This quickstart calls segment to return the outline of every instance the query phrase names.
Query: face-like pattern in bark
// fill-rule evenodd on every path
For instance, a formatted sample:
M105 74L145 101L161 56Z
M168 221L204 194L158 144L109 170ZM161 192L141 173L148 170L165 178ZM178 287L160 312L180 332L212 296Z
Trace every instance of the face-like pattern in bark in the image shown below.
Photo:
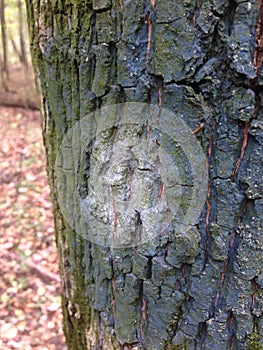
M206 192L205 157L192 132L182 119L169 111L145 104L136 103L127 103L104 108L85 118L75 125L66 135L56 162L57 190L61 210L71 226L85 238L100 245L115 248L133 247L171 234L188 242L187 232L198 217L203 206Z
M81 201L82 212L93 235L103 242L107 242L114 247L123 247L141 244L160 235L164 235L167 228L172 219L175 207L179 205L181 193L179 183L179 173L171 158L152 137L147 140L136 133L136 127L128 138L128 126L117 131L113 144L104 145L99 136L93 146L93 151L90 157L90 167L91 171L89 179L88 196ZM165 162L171 164L165 172ZM173 212L168 208L173 207ZM173 204L169 203L172 199Z

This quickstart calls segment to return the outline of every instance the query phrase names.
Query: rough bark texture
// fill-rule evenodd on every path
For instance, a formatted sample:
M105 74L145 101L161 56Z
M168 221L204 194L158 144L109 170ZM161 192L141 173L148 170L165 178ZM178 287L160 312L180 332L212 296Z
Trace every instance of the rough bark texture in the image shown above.
M77 1L27 0L27 7L34 66L42 98L44 140L47 152L49 181L52 189L63 291L64 328L69 349L143 349L234 350L263 348L263 224L263 172L262 55L262 32L263 10L261 1L205 0L198 1L146 0L81 0ZM198 233L174 239L170 237L154 241L136 248L114 250L103 248L84 239L68 226L59 210L54 189L54 167L56 155L67 130L77 121L103 105L130 101L151 103L181 114L198 138L207 157L209 180L206 203L196 228Z

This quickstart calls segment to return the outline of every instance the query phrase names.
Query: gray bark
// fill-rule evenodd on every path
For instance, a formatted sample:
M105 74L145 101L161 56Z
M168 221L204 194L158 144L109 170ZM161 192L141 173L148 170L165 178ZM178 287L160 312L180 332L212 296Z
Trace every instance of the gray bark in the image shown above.
M124 1L120 0L76 1L27 1L28 22L30 31L32 55L42 103L42 126L47 155L47 165L53 200L63 293L64 329L69 349L143 349L234 350L263 348L263 253L263 174L262 55L262 28L263 10L261 1L215 0L192 1L146 0ZM206 203L197 223L183 235L176 235L176 229L143 245L122 249L113 249L94 244L73 230L59 208L54 172L57 154L67 132L74 124L101 107L121 102L140 102L157 105L160 110L167 109L182 117L198 139L207 158L208 185ZM94 152L92 142L86 159L82 161L77 174L72 174L73 186L79 178L87 193L95 185L90 179L95 171L88 157ZM81 146L76 149L64 149L65 161L72 162L81 155ZM82 133L95 125L91 116L89 121ZM174 142L167 140L167 148L175 147ZM96 151L101 155L103 151L101 143ZM144 137L148 130L142 129L139 134Z

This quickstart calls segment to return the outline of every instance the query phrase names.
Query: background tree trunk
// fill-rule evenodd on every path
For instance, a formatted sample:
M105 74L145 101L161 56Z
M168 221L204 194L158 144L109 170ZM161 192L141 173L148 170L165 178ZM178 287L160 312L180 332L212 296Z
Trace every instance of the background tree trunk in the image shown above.
M1 0L0 7L1 28L2 48L1 67L1 75L3 83L4 88L7 89L6 81L8 78L8 61L7 42L6 28L5 13L5 1L3 0Z
M18 0L17 3L18 10L19 16L19 26L20 44L20 49L19 58L21 63L27 68L28 65L26 51L26 47L24 37L24 19L22 4L21 0ZM15 51L15 48L14 49Z
M140 0L128 1L116 0L42 1L26 0L33 61L42 101L42 124L47 156L48 174L52 192L63 292L64 329L69 349L184 349L214 350L263 349L263 253L262 223L263 213L263 164L262 69L262 32L263 8L262 1L205 0L201 1ZM54 180L54 170L57 152L67 131L76 122L98 108L120 102L142 102L151 103L181 115L197 137L207 157L208 185L206 204L194 229L181 237L157 239L135 248L119 249L104 248L81 237L67 223L58 206Z

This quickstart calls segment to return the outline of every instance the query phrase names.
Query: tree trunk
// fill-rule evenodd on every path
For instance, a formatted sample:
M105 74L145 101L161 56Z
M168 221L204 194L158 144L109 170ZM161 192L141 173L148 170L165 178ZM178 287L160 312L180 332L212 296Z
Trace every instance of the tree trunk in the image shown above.
M26 51L26 47L24 37L24 20L23 9L21 0L18 0L17 3L19 18L19 27L20 45L20 52L18 57L19 57L21 63L27 68L28 66ZM15 45L15 42L14 43Z
M1 75L3 83L5 90L7 90L6 79L7 81L9 73L8 70L8 61L7 42L6 28L5 15L5 1L3 0L1 0L0 9L1 26L2 50L3 50L2 55L1 63L2 63L1 71Z
M47 155L48 174L52 193L63 293L64 329L69 349L159 349L218 350L263 349L263 230L263 174L262 57L263 8L262 1L205 0L199 1L142 0L124 1L120 0L38 1L27 0L27 7L32 56L42 102L42 126ZM206 157L206 199L198 220L194 223L193 197L197 198L195 206L202 206L202 197L197 190L200 167L193 168L193 164L202 166L202 151ZM118 233L125 235L131 231L139 239L115 245L108 241L107 234L115 240ZM115 122L110 109L104 114L104 107L118 103ZM154 234L141 240L149 226ZM160 157L153 160L156 148ZM125 154L132 149L135 155Z

